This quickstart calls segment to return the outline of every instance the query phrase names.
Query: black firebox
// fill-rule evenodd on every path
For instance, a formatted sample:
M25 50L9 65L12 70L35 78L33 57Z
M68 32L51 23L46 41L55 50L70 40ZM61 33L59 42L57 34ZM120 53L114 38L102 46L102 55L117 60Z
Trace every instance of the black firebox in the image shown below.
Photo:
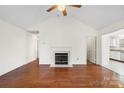
M60 65L63 65L68 64L68 53L55 53L55 64L58 65L56 64Z

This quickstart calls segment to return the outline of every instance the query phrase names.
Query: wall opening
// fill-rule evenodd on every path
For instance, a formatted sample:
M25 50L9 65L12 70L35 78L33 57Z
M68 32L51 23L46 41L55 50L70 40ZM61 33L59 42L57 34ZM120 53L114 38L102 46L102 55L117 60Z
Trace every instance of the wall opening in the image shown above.
M97 48L97 41L96 43L97 39L96 36L88 36L87 39L87 65L88 63L92 63L96 64L96 60Z
M119 30L115 32L110 33L102 36L102 65L122 75L124 75L124 29L120 29L122 30Z

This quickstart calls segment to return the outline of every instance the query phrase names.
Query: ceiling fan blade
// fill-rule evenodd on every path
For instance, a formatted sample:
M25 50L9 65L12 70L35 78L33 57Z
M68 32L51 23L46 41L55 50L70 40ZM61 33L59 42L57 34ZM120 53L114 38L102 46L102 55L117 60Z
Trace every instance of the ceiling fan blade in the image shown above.
M57 8L57 5L52 5L47 11L47 12L51 12L53 9Z
M81 8L83 6L79 5L68 5L70 6L78 8Z
M63 15L66 16L67 16L67 13L66 8L63 12Z

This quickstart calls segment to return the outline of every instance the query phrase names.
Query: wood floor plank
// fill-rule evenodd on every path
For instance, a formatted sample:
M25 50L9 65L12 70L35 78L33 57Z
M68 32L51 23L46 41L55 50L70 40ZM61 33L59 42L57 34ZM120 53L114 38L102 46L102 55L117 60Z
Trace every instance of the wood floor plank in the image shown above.
M117 88L124 87L124 78L116 73L110 70L100 66L94 64L84 65L74 65L74 67L64 68L59 68L49 67L49 65L38 65L38 62L32 62L32 63L25 65L10 72L2 76L0 76L0 87L3 88L88 88L86 87L91 88Z

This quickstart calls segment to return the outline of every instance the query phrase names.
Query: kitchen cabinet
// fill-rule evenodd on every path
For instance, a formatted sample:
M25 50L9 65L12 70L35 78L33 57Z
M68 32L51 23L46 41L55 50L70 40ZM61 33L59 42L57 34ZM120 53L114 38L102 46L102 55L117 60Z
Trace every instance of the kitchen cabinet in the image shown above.
M121 56L121 55L120 51L110 51L110 58L118 60L120 60Z
M110 58L121 61L124 61L124 50L111 50L110 53Z
M121 52L120 60L123 61L124 61L124 52Z

